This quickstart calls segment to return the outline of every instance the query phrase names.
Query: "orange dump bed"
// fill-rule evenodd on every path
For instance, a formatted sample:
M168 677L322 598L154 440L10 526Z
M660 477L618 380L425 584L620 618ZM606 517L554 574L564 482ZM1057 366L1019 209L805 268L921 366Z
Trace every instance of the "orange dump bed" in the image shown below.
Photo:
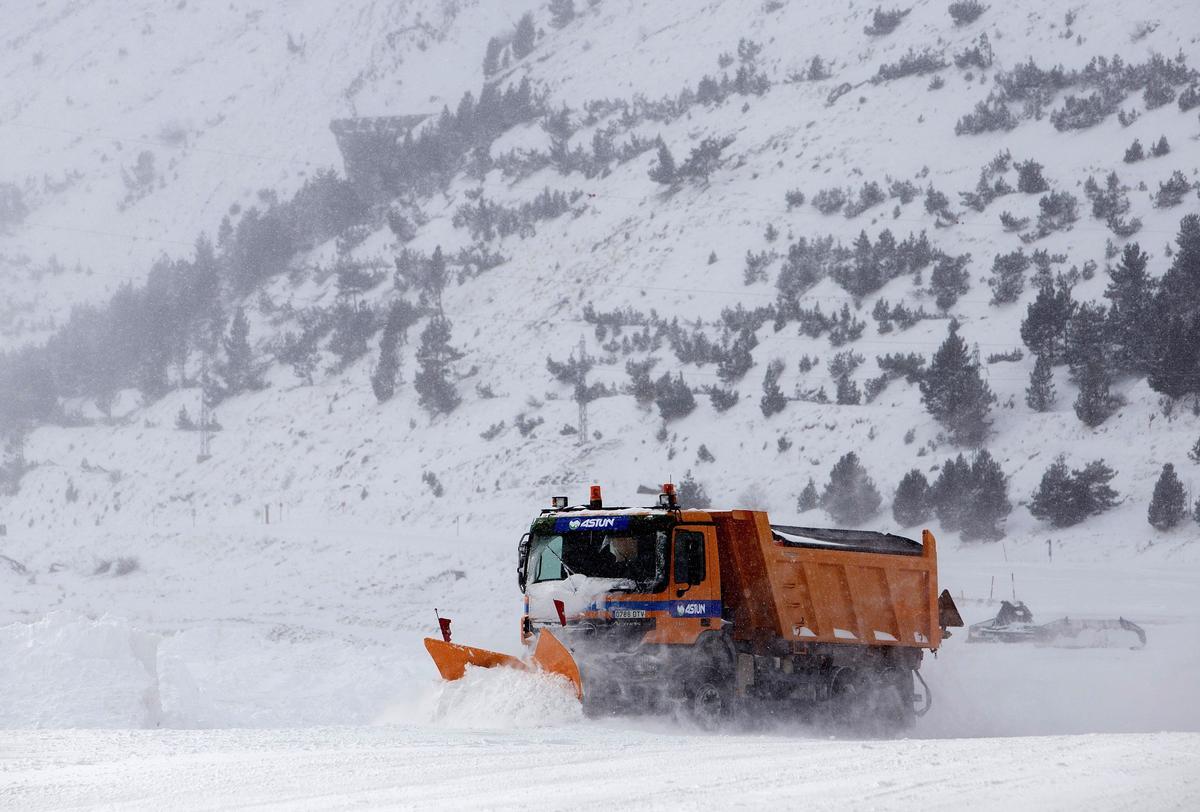
M771 526L765 513L754 511L712 512L720 539L722 601L733 613L735 639L765 643L782 640L799 644L808 643L912 647L936 650L941 641L939 616L935 540L926 530L921 543L893 535L855 531L826 531L809 528Z

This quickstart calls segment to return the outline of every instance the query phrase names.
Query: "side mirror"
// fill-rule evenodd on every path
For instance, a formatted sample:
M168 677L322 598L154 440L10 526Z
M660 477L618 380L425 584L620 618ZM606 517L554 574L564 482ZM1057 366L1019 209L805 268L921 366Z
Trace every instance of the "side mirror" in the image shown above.
M518 584L522 594L525 591L527 579L527 562L531 541L530 533L527 533L522 536L518 546L518 555L517 570Z

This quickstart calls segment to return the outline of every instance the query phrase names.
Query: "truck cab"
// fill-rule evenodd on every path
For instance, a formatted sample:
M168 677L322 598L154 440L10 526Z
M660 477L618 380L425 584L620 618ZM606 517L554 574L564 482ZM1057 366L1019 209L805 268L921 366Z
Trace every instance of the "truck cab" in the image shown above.
M522 634L527 642L539 627L550 626L573 635L620 637L630 642L691 645L703 632L724 626L720 568L715 527L707 513L668 507L633 509L569 509L548 511L533 522L529 534L522 540L518 571L520 585L525 595L525 612L522 622Z

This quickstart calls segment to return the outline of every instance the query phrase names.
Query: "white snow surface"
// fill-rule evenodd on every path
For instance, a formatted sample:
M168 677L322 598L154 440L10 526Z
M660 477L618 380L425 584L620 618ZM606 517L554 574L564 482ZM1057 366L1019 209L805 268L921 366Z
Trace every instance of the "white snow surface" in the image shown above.
M408 727L342 728L266 731L137 731L120 734L96 731L21 731L0 740L0 803L29 811L110 805L124 809L466 809L759 808L856 809L1006 810L1019 803L1032 809L1190 809L1200 800L1200 735L1175 733L1026 738L1010 749L991 739L868 742L757 735L706 736L645 726L564 725L537 731L444 730Z

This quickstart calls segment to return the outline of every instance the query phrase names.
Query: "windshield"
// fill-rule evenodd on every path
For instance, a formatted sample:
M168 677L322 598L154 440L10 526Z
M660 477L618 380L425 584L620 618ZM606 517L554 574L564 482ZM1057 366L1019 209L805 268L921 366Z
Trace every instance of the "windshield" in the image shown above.
M536 534L532 537L528 562L531 583L562 580L571 575L630 580L637 591L658 592L666 582L667 532L661 531L619 532L586 531L557 534Z

